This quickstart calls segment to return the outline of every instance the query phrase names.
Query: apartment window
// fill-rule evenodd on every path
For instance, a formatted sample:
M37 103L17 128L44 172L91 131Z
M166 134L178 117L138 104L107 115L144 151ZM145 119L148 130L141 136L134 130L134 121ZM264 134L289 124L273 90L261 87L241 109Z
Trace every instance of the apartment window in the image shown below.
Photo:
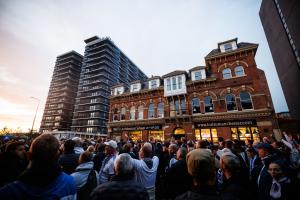
M95 110L96 108L96 106L90 106L90 110Z
M134 84L132 88L133 88L132 91L134 92L138 90L138 85L136 84Z
M133 105L130 109L130 120L135 120L135 108Z
M172 89L175 90L177 89L176 84L176 77L173 77L172 80Z
M148 118L154 118L154 104L149 104L148 111Z
M89 133L92 133L93 132L93 128L88 128L85 130Z
M180 115L180 102L181 101L177 100L176 99L175 104L176 115Z
M181 89L182 87L182 77L180 75L178 78L178 89Z
M167 80L167 91L170 91L171 89L171 81L169 77Z
M232 94L227 94L225 98L227 110L230 111L236 110L236 105L235 96Z
M237 66L236 68L235 66L235 76L244 76L245 75L244 70L245 69L241 66Z
M91 103L96 103L97 101L97 99L91 99Z
M226 68L222 71L223 77L223 79L228 79L232 78L231 69L230 68Z
M95 117L95 112L91 112L93 113L90 113L90 117Z
M201 80L202 79L202 75L201 71L196 71L195 74L195 80Z
M88 87L83 87L82 90L84 91L88 90Z
M60 120L62 118L60 116L56 116L55 119L56 120Z
M143 119L143 106L142 105L138 107L138 119Z
M116 107L114 110L113 120L116 121L118 121L119 117L118 119L118 109Z
M214 109L212 99L210 96L206 96L204 99L205 109L205 113L214 112Z
M251 97L249 93L247 92L241 92L240 95L240 99L242 108L245 109L252 109L253 107Z
M59 126L60 124L61 123L58 122L54 123L54 126Z
M93 125L94 124L94 120L88 120L88 125Z
M157 88L157 81L156 80L152 80L151 83L151 88Z
M164 102L163 104L162 102L158 104L157 111L157 117L159 118L163 118L164 116Z
M126 108L121 108L120 118L121 120L125 120L126 114Z
M180 102L180 110L181 114L186 114L186 103L185 99L181 99Z
M192 113L195 114L200 113L200 102L198 98L193 98L192 101Z
M231 51L232 49L232 44L230 43L226 43L228 44L224 44L224 47L225 51Z
M170 104L170 117L172 117L176 116L176 113L174 101L171 101Z

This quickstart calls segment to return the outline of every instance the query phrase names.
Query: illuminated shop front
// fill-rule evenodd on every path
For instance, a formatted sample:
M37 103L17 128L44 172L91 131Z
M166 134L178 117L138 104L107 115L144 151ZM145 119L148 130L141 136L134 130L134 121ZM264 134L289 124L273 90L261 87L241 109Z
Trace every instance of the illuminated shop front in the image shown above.
M128 133L128 137L132 139L134 141L142 140L142 131L131 131Z
M231 135L232 139L247 140L251 140L249 139L256 141L260 141L260 138L258 132L258 128L255 126L242 126L238 127L232 127L231 130Z
M153 139L157 141L164 141L164 131L160 130L152 130L148 131L148 140Z
M244 121L239 121L217 122L211 122L195 124L195 139L198 140L202 140L206 139L206 140L214 142L218 142L218 137L228 138L228 135L230 139L249 140L259 141L260 139L258 128L255 120L246 120Z
M217 129L215 128L204 128L200 129L195 129L195 136L196 140L206 140L212 142L218 142L218 138Z
M182 128L176 128L174 131L174 138L176 139L180 139L181 137L185 137L185 133L186 134L184 129Z

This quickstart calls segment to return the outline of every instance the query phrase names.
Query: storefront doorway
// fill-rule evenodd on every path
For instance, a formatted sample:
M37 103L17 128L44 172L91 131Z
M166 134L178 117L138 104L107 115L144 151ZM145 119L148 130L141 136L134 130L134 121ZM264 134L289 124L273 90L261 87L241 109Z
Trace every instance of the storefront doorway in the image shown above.
M160 130L152 130L147 132L149 133L148 136L148 137L149 142L152 138L153 139L157 141L164 141L164 131Z
M178 128L174 130L174 135L173 133L175 140L182 139L180 138L185 137L185 130L182 128Z
M203 128L199 129L195 129L195 136L196 140L206 140L210 142L216 142L214 143L218 142L218 140L217 129L215 128Z

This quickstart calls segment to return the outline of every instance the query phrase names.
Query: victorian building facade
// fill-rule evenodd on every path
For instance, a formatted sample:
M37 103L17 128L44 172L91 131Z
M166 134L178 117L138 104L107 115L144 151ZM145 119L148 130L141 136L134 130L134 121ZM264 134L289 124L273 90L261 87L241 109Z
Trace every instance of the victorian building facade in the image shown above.
M204 139L211 141L217 142L218 137L246 140L247 139L258 140L262 137L272 134L274 126L274 111L273 104L264 72L260 69L258 69L255 60L255 55L259 44L245 43L238 43L237 38L224 42L218 43L218 48L211 51L205 58L205 66L198 66L193 68L188 71L177 70L162 76L151 77L146 81L136 81L131 83L129 88L122 84L112 87L112 92L110 98L110 111L108 127L108 132L111 137L130 137L136 140L148 140L152 138L159 140L167 140L173 137L177 138L184 137L195 140Z

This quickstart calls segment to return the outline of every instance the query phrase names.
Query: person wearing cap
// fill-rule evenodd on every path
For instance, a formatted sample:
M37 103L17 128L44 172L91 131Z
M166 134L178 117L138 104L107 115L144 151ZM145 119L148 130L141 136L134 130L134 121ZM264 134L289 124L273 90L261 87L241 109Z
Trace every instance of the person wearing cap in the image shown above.
M268 143L260 143L255 146L256 150L257 149L259 157L261 158L262 162L257 171L259 171L258 175L257 177L254 173L252 178L255 178L257 184L259 199L269 199L269 192L271 188L272 182L272 178L270 174L268 172L269 164L275 160L279 159L278 158L274 152L274 148Z
M107 146L105 146L105 154L106 156L102 162L102 164L99 173L99 180L100 184L104 183L110 180L114 175L114 162L116 158L117 154L117 150L116 150L118 145L117 144L114 140L111 140L103 143Z
M82 142L80 137L75 137L71 139L75 142L75 145L74 150L75 154L79 154L79 155L84 152L84 150L82 146Z
M215 171L215 160L213 154L209 150L205 149L195 149L188 153L186 158L187 162L188 173L192 176L193 182L193 187L192 189L177 197L176 200L191 200L202 199L219 200L220 198L217 193L215 185L215 180L216 176Z

